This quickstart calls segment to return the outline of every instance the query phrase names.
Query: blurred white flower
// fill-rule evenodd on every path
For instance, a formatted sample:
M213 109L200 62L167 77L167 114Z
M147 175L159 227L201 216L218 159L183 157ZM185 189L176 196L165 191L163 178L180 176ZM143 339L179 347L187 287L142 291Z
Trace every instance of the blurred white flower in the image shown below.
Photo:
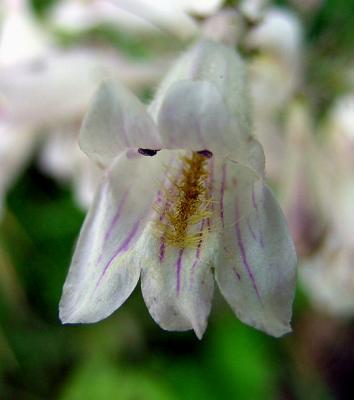
M87 107L89 100L97 86L105 78L113 77L122 79L131 87L136 90L152 85L158 78L166 63L158 62L144 64L132 63L123 58L101 51L78 49L64 52L60 51L48 53L45 57L3 69L0 78L0 92L4 97L4 102L6 106L7 118L12 127L12 135L16 134L18 141L23 135L23 130L31 132L26 138L32 137L33 142L41 135L50 136L53 132L54 144L63 141L62 145L67 149L66 156L60 164L54 158L52 162L47 161L50 156L55 157L56 152L45 150L47 162L40 164L56 177L60 176L69 157L76 157L74 164L79 163L88 164L77 147L78 123ZM80 174L88 180L82 168L77 167L69 170L75 182L79 182L74 172L81 170ZM68 139L68 130L71 130L72 140ZM58 139L58 132L62 132L64 138ZM74 147L69 153L69 143ZM90 195L86 194L84 198L88 199ZM33 151L29 145L28 150Z
M325 167L325 161L315 134L315 128L309 111L303 103L298 101L292 103L286 115L286 145L284 158L282 179L279 183L282 194L282 203L290 230L298 253L302 257L306 257L317 251L322 244L327 230L328 220L327 200L326 202L328 180L324 175Z
M186 12L199 15L204 17L214 15L221 7L225 0L174 0L173 3L178 7L179 7ZM164 0L160 0L161 3Z
M349 144L350 150L353 150L354 142L354 92L342 96L336 100L332 109L330 113L328 124L331 131L333 131L332 135L336 137L339 141L343 141L346 143L343 143L346 148Z
M343 247L343 243L340 242L336 236L329 235L321 251L317 253L312 257L304 261L299 269L299 276L303 286L307 294L315 306L323 312L337 316L348 317L352 317L354 313L354 278L353 269L354 247Z
M50 134L43 138L44 143L40 154L39 163L42 170L59 181L73 186L74 197L78 205L83 209L87 209L91 203L95 192L102 177L102 170L92 163L89 160L79 149L78 141L79 121L69 121L53 128Z
M241 16L236 9L232 8L225 8L220 11L207 19L202 26L202 34L204 38L209 39L232 46L236 46L242 36L244 32L244 22Z
M205 332L214 289L213 271L221 292L242 321L275 336L288 332L294 289L296 256L283 216L271 192L264 182L264 161L262 149L252 136L244 64L231 48L203 40L186 53L175 65L162 83L148 112L137 98L115 81L107 81L98 90L85 117L80 138L81 147L92 159L102 165L109 165L109 169L85 221L63 291L60 307L60 318L64 323L95 322L107 317L125 301L136 285L141 274L143 296L153 318L163 328L169 330L194 330L199 338Z
M254 109L254 131L257 138L262 142L267 158L267 171L272 180L278 181L281 177L284 160L285 144L283 128L280 118L281 113L284 111L291 98L292 92L287 89L288 83L288 76L287 72L277 61L266 55L260 55L253 58L250 64L250 88Z
M1 14L0 37L0 80L5 82L6 76L6 71L17 64L41 55L45 50L49 44L48 39L31 13L28 4L27 0L4 0L0 6ZM17 124L12 118L13 110L11 110L11 103L0 88L0 215L2 211L3 199L8 189L26 164L30 157L36 142L36 138L31 131L31 128L25 124Z
M127 82L129 86L135 87L147 86L155 81L163 68L163 64L158 62L151 64L135 64L113 54L98 50L77 49L66 51L52 51L41 57L3 69L0 78L0 92L4 98L12 120L19 123L24 122L28 125L33 125L38 128L49 124L52 125L63 120L69 120L83 113L87 106L88 100L99 82L106 78L113 77L118 77Z
M302 29L299 21L288 11L275 8L267 10L261 22L249 31L245 39L246 46L258 52L250 61L250 86L255 112L255 133L264 146L267 157L269 176L278 181L282 172L283 158L285 142L283 132L284 128L281 123L280 117L292 100L301 82L302 56Z
M0 68L30 59L41 55L47 48L49 44L49 39L39 25L29 8L27 0L3 0L0 27Z
M54 6L49 15L49 19L54 27L67 31L78 32L92 28L102 24L108 24L129 32L142 32L157 31L157 28L150 22L118 7L112 1L106 0L94 0L90 1L74 0L65 0L59 2Z
M246 44L251 48L257 48L275 57L281 63L287 66L290 72L295 75L299 73L300 65L302 61L302 28L299 19L293 13L288 10L274 7L267 10L261 22L250 31L246 40Z
M354 166L353 149L354 107L353 94L349 94L336 101L328 117L324 129L324 142L321 148L328 164L318 170L318 175L326 179L327 191L324 196L326 204L326 213L329 223L327 237L320 250L311 257L306 259L299 271L302 282L310 297L318 308L335 315L352 316L354 312L354 271L353 267L354 245L353 239L354 235Z
M2 215L3 201L7 191L24 167L29 159L35 145L32 133L25 129L21 130L21 128L15 128L4 121L0 118L0 219Z
M323 151L328 161L327 168L325 172L328 178L328 196L331 200L328 203L328 214L331 219L332 230L336 233L341 243L346 247L353 246L352 240L354 221L354 211L353 207L354 195L354 159L353 155L354 147L354 137L353 133L354 125L354 94L350 93L337 99L329 115L324 128L324 135L326 139ZM335 192L335 196L330 195Z
M90 98L99 83L104 77L117 76L114 72L117 66L114 58L105 57L103 53L88 52L79 50L65 53L49 53L45 56L4 68L0 77L0 92L4 98L4 110L2 124L9 127L1 131L0 149L3 154L2 161L3 167L0 173L3 184L3 195L16 177L32 154L33 148L42 134L48 135L53 130L60 129L61 124L69 124L82 116ZM79 160L82 156L74 144L78 132L77 125L73 124L71 133L73 137L73 148ZM66 157L62 156L64 163ZM74 174L75 169L70 172Z
M257 22L257 21L261 20L268 5L270 1L268 0L242 0L240 3L239 8L242 14L249 20L253 22Z
M138 91L145 87L150 87L158 80L167 62L158 60L146 62L134 62L121 55L98 49L79 49L61 50L53 45L51 40L35 19L26 1L22 0L8 0L3 5L0 45L0 95L1 99L0 110L0 151L1 155L0 184L0 197L2 198L33 153L34 146L38 144L40 137L45 143L41 164L43 169L57 178L65 175L67 180L72 180L75 184L74 191L80 205L87 205L95 190L98 173L88 162L79 150L76 142L80 120L97 85L105 78L114 77L122 80L131 88ZM61 154L62 162L58 161L58 150L66 148L65 157ZM63 138L58 138L61 131Z
M96 26L102 24L109 24L119 29L126 31L131 31L135 33L157 33L163 31L168 32L182 39L186 39L191 38L198 33L198 23L187 12L193 12L200 15L208 15L213 13L221 4L221 0L193 1L172 0L168 1L160 0L93 0L84 2L80 0L66 0L61 2L53 9L50 17L53 24L58 28L73 31L78 31Z

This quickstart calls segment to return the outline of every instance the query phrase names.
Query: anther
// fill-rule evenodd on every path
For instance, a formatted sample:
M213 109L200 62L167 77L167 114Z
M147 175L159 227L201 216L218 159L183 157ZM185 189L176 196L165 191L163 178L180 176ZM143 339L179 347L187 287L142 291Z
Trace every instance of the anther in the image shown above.
M159 150L154 150L148 149L138 148L138 153L145 156L152 156L156 155Z
M207 158L211 158L213 154L212 153L211 151L205 149L205 150L198 151L197 153Z

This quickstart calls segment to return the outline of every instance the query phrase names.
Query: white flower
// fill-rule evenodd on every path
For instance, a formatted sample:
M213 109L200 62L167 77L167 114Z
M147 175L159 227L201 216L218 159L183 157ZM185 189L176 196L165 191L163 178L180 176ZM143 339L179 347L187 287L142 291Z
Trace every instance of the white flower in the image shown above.
M301 45L303 33L301 25L296 15L285 9L273 7L266 12L262 21L251 30L246 39L247 45L253 48L260 48L268 53L272 54L288 67L290 71L297 73L301 62Z
M202 34L203 38L212 40L226 44L231 47L235 47L236 45L244 35L245 25L239 12L238 12L233 8L224 8L214 15L208 18L204 23L202 27Z
M35 145L35 140L33 140L33 136L29 131L18 129L14 129L14 127L1 120L1 115L0 118L0 220L2 216L3 200L8 189L25 166L29 159Z
M250 30L245 39L246 45L257 51L250 64L250 86L251 94L254 104L254 127L256 137L260 139L264 147L267 158L267 168L269 176L278 181L283 172L284 156L284 129L282 125L280 116L285 111L295 95L301 80L302 58L302 28L299 20L289 11L276 8L269 8L260 23Z
M260 20L263 16L265 9L269 2L269 0L242 0L240 4L240 10L245 17L254 22Z
M353 134L354 124L354 94L353 91L338 98L330 111L324 127L324 136L328 140L324 141L323 150L327 160L326 170L320 172L325 174L327 181L327 191L326 195L327 203L327 213L330 219L331 226L331 230L335 232L335 235L343 246L343 250L347 249L353 246L352 236L353 238L354 214L353 210L354 190L353 175L354 163L353 157L354 143L354 138Z
M46 137L41 151L39 160L42 171L59 181L68 184L72 184L75 201L82 209L87 210L93 199L98 186L102 178L103 171L89 160L80 150L77 141L77 133L79 129L78 121L75 122L71 121L66 124L61 124L53 129Z
M0 93L3 97L0 106L0 126L5 126L0 131L0 151L3 155L1 160L0 181L3 182L1 194L5 194L6 190L17 176L21 168L33 152L33 148L40 136L47 136L45 140L52 143L46 145L42 165L46 171L56 177L63 175L68 176L68 170L75 183L75 188L80 205L86 205L89 200L96 181L94 167L88 167L88 162L77 146L78 122L82 117L92 95L97 87L104 78L121 78L131 87L137 90L155 83L165 66L160 60L149 63L132 62L122 56L99 50L78 48L67 51L48 51L42 56L2 68L0 76ZM66 152L59 155L58 150L62 151L65 146ZM17 152L16 145L22 150Z
M13 106L2 90L2 82L7 81L7 71L17 64L27 61L40 55L48 45L47 38L38 25L30 11L26 0L6 0L0 3L0 15L1 19L0 28L0 219L2 215L2 207L3 199L9 187L24 167L29 159L37 139L31 133L27 126L20 125L16 125L12 119L13 113ZM14 73L13 78L18 81L18 76Z
M101 86L93 100L84 121L81 133L81 148L97 163L110 166L84 223L63 292L60 307L60 318L64 323L95 322L107 317L128 298L141 276L143 297L154 320L163 328L169 330L194 330L199 338L205 331L214 291L214 276L222 294L242 321L275 336L288 332L293 298L296 255L282 214L271 192L264 182L264 162L262 148L252 137L244 65L238 56L229 48L203 40L185 54L165 78L148 113L138 99L117 83L108 81Z
M193 2L182 2L178 0L169 1L159 0L91 0L87 2L83 2L79 0L65 0L52 9L51 20L53 24L61 29L73 31L78 31L102 24L110 24L127 32L131 31L135 33L157 33L163 31L168 32L180 38L185 39L193 37L198 31L198 26L195 20L185 12L191 10L196 10L193 6ZM204 12L211 11L212 7L217 8L219 0L209 0L210 5L208 9L205 8Z
M73 151L66 153L66 157L61 156L64 163L68 163L68 157L76 155L77 164L87 165L75 143L77 138L78 126L75 122L82 116L91 96L103 77L115 76L114 71L117 65L116 59L106 56L101 52L77 51L50 53L45 56L2 68L0 79L0 92L3 97L1 104L0 119L0 151L1 157L0 166L0 198L4 197L8 189L31 157L40 137L52 131L64 130L62 126L71 128ZM75 174L75 170L71 169L71 175Z
M49 44L49 39L40 27L35 18L30 11L27 0L4 0L2 7L2 19L0 27L0 67L24 61L37 56L41 55Z
M299 256L307 257L317 251L324 241L328 226L328 201L324 201L328 196L328 185L327 174L325 173L327 160L324 156L319 143L315 134L315 127L310 113L305 104L295 100L289 108L286 117L286 124L285 128L287 141L284 156L287 165L283 166L281 179L279 183L282 191L282 204L295 245ZM329 202L332 206L333 199Z
M354 141L353 136L354 97L353 92L349 92L337 99L329 113L321 136L325 138L321 148L327 163L318 167L318 176L317 180L324 179L327 189L321 200L326 206L326 216L328 220L327 235L321 248L311 257L305 260L299 271L299 276L304 287L313 303L324 312L347 317L354 316L354 281L353 258L354 253L353 236L354 217L353 206L354 197L353 154Z
M316 253L308 259L305 259L299 269L299 276L302 284L309 298L316 307L324 313L344 317L352 317L354 313L354 280L353 267L354 247L343 244L339 239L339 237L331 233L326 240L320 251Z
M11 67L3 68L0 78L0 92L4 97L12 120L16 123L24 123L28 126L34 126L38 128L74 118L83 113L89 100L97 86L104 78L118 76L114 72L119 65L115 58L104 52L81 49L66 51L49 52L41 57L29 60L25 63L19 63Z

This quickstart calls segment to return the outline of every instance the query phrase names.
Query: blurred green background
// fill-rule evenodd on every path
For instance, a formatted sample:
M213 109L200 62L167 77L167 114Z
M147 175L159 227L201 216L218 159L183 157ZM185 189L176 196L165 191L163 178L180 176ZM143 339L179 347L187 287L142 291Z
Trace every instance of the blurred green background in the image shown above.
M7 206L0 227L0 399L29 399L91 400L101 399L140 400L277 399L354 399L354 328L352 320L342 320L323 315L313 309L299 285L294 308L293 333L281 339L274 339L240 323L217 293L207 331L201 342L191 333L170 333L161 330L150 317L138 288L123 307L106 320L93 325L73 326L62 326L58 318L58 304L75 242L85 214L76 205L69 187L59 184L38 171L35 153L29 166L21 175L7 197ZM311 90L329 95L315 97L318 114L327 109L337 91L341 91L340 77L332 76L332 70L353 51L354 37L353 2L328 0L318 12L309 16L304 15L309 59L322 60L324 54L330 54L325 63L312 62L306 77L311 83ZM150 53L145 44L125 35L114 34L106 29L90 31L86 37L103 38L135 57L144 57ZM43 0L33 0L34 9L41 17L51 2ZM59 37L65 44L80 41L81 37Z

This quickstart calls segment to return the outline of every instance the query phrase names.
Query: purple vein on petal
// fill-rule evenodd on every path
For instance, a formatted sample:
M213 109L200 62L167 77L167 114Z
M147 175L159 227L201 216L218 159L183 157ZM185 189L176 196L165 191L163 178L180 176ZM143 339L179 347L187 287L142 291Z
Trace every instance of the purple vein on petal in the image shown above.
M258 212L258 207L256 202L255 195L254 186L252 189L252 204L255 210Z
M247 226L250 232L253 239L258 242L257 236L256 235L250 223L249 218L248 216L247 221Z
M223 164L222 169L221 191L220 194L220 215L222 222L223 228L224 226L224 195L226 180L226 164Z
M116 213L113 218L109 227L106 233L104 238L104 242L106 242L110 237L114 228L118 221L121 215L122 210L126 200L129 190L127 190L123 195L121 200L118 205Z
M209 162L209 194L211 199L213 199L213 195L214 175L214 161L212 157ZM208 231L210 232L211 230L211 224L210 217L208 217L207 220ZM214 211L214 205L213 200L210 205L210 208L212 215Z
M160 263L162 263L164 259L166 247L164 236L164 234L162 234L160 238L159 258ZM168 207L169 206L167 201L166 200L164 207L164 208L160 216L159 215L159 220L162 221L164 219L166 211L167 211Z
M179 251L178 258L176 264L176 287L177 297L179 294L180 290L181 278L182 260L183 253L184 249L182 249Z
M123 242L114 253L105 266L99 279L96 285L96 289L98 287L102 279L109 268L112 264L115 259L119 254L128 250L129 249L129 245L132 240L136 234L138 230L140 223L140 219L135 222L135 223L129 233L125 240Z
M105 246L108 239L110 238L114 228L116 226L119 219L122 213L125 202L128 195L129 190L127 190L123 195L121 200L118 205L117 210L110 224L104 237L102 248L102 251L98 258L97 263L101 262L104 254L103 250Z
M162 234L160 238L159 256L159 260L161 264L162 263L164 259L165 254L166 246L164 238L164 234ZM168 209L170 205L168 201L166 200L165 200L161 214L159 215L159 219L160 223L165 217L166 212ZM161 204L163 201L162 191L161 188L160 188L157 194L157 203ZM166 185L166 181L168 181L168 178L166 177L163 183L163 186ZM168 165L171 165L171 161L170 164Z
M251 280L252 284L253 287L259 300L261 300L261 299L254 275L250 264L249 263L241 233L240 222L237 222L235 226L237 242L238 246L240 250L242 262ZM236 204L236 218L238 221L240 215L239 208L238 199L237 197Z
M241 276L239 272L237 271L235 267L233 267L233 272L234 270L235 275L240 282L241 280Z
M254 186L252 189L252 204L256 212L256 221L259 227L258 232L259 230L259 243L262 248L264 248L264 239L262 233L260 229L261 227L258 210L258 206L256 200ZM253 235L251 231L252 237Z
M165 253L165 249L166 247L165 242L163 236L160 239L159 258L160 263L162 263L164 259Z
M113 231L113 230L117 223L121 215L126 199L128 195L129 190L127 190L123 195L118 205L117 210L105 234L103 243L102 247L102 251L97 261L98 263L101 262L101 261L104 254L103 248L104 249L106 243L110 237Z
M200 238L196 249L195 258L191 268L191 284L193 280L195 268L198 262L200 257L201 247L203 240L203 231L205 223L205 219L202 220L200 231L201 229Z

